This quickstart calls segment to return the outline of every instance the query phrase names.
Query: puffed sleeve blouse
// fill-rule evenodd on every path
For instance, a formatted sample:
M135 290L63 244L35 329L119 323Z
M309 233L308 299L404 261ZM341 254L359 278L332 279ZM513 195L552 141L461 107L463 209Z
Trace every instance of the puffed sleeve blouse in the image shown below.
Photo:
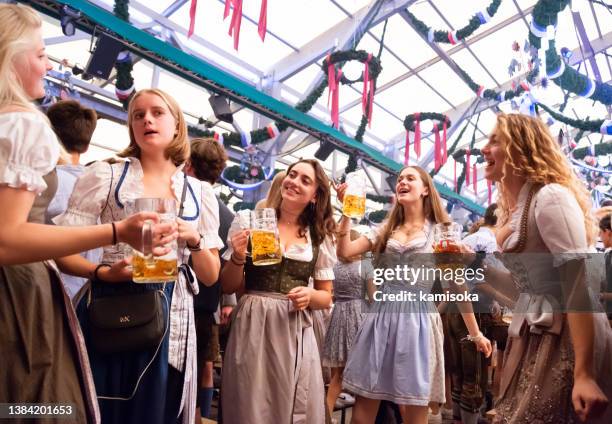
M21 112L0 113L0 185L6 185L13 188L23 189L40 194L48 187L42 177L52 171L57 163L60 153L60 147L56 137L43 115L37 112Z

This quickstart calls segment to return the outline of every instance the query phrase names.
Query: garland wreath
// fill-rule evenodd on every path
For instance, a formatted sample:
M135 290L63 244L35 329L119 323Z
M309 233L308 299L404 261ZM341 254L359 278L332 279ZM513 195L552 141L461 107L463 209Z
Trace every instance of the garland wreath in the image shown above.
M408 165L410 146L410 139L409 135L410 131L414 131L414 149L417 157L420 157L421 151L421 139L420 122L427 120L436 121L432 129L435 134L434 151L434 169L436 172L446 163L448 154L447 143L447 129L451 124L450 119L444 114L433 112L417 112L406 116L404 120L404 127L406 130L406 137L404 165ZM442 130L442 137L440 137L440 130Z
M115 64L116 72L115 92L118 99L122 102L124 109L127 109L128 104L131 97L135 91L134 80L132 76L132 71L133 67L131 55L128 51L123 51L119 53ZM113 12L119 19L129 22L129 0L115 0Z
M472 17L467 25L460 29L455 31L439 30L435 30L429 27L410 12L406 10L408 16L412 23L414 28L425 37L430 42L456 44L470 36L483 25L489 22L496 13L501 3L501 0L493 0L487 8L480 11Z

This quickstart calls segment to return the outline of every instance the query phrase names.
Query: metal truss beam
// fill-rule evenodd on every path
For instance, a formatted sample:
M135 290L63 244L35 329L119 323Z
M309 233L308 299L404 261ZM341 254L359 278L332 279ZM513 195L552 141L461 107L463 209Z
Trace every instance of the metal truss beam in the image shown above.
M471 37L463 43L457 45L446 52L449 57L456 53L494 33L521 19L521 14L516 14L493 26L478 34ZM437 56L431 59L386 83L376 88L377 95L378 94L393 87L404 80L416 75L439 62L442 61L442 57ZM341 112L345 111L361 103L360 99L347 104L341 110ZM524 13L531 13L534 7L529 7L522 12Z
M375 17L371 15L377 1L373 1L371 5L362 8L351 17L346 18L336 25L330 28L291 54L272 65L268 72L278 81L284 81L323 57L332 50L336 39L340 50L345 49L350 41L355 37L355 32L365 32L368 28L372 27L385 20L399 11L413 4L417 0L385 0ZM357 22L357 30L354 29Z

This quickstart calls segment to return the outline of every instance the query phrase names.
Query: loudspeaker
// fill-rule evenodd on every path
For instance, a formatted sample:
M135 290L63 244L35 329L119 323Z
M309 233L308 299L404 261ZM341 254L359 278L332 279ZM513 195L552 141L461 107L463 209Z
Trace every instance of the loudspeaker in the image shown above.
M120 51L124 48L123 44L119 41L104 34L102 34L98 39L95 49L90 57L85 70L86 73L102 79L108 79Z
M392 174L385 178L385 179L389 187L392 191L395 191L395 187L397 182L397 175Z
M232 124L233 122L233 115L228 101L226 97L217 94L213 94L209 99L209 102L216 118L224 122Z
M327 141L322 141L321 143L320 141L320 146L318 149L314 154L315 158L320 159L318 160L325 161L329 157L334 150L336 146L332 143Z

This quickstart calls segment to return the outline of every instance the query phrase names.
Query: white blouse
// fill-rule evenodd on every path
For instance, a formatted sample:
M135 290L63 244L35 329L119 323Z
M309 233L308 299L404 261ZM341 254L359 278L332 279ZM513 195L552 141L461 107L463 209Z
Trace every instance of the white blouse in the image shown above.
M316 280L334 280L334 275L333 269L337 261L336 250L334 243L331 237L327 236L323 241L319 247L319 251L314 270L313 278ZM290 259L309 263L312 259L312 243L309 228L306 232L307 243L291 245L288 250L283 252L283 256ZM223 255L224 260L229 260L233 251L233 247L231 244L231 236L237 231L241 230L240 217L238 213L232 222L231 226L228 233L227 248Z
M48 187L42 176L49 173L56 166L60 153L60 145L54 133L43 115L37 112L10 112L0 114L0 185L6 185L10 187L28 190L40 194Z

